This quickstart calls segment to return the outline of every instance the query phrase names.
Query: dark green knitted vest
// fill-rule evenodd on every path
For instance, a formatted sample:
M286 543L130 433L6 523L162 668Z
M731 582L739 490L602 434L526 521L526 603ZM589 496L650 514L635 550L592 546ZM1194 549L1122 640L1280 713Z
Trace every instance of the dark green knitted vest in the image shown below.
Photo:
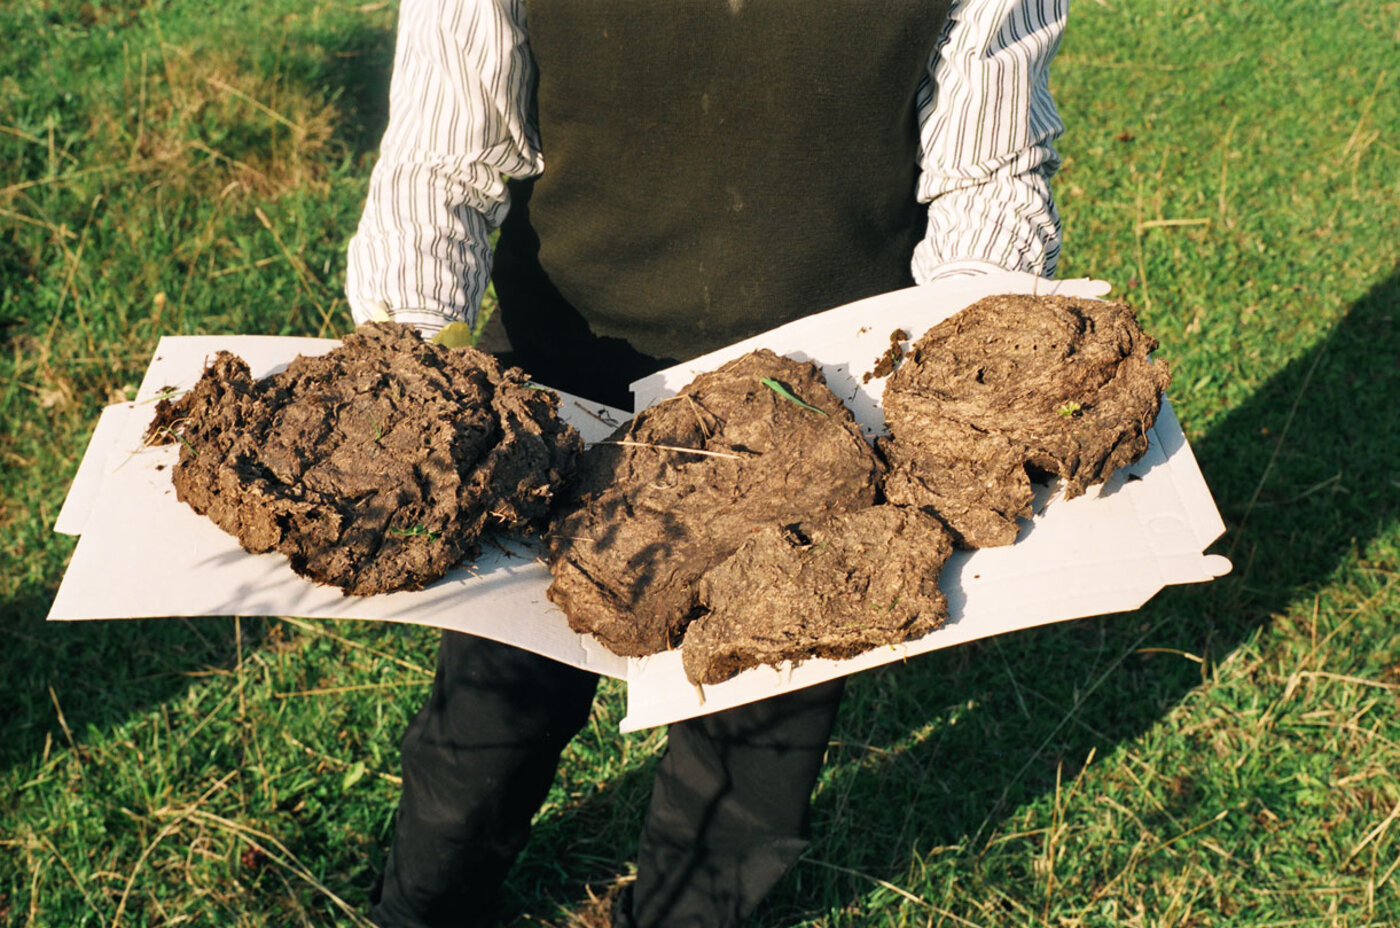
M536 103L545 168L538 180L512 184L513 203L498 244L495 279L503 320L519 361L550 384L589 395L593 377L619 383L813 312L910 284L909 258L926 225L926 211L916 203L917 135L915 93L947 13L948 0L528 0L528 32L539 75Z

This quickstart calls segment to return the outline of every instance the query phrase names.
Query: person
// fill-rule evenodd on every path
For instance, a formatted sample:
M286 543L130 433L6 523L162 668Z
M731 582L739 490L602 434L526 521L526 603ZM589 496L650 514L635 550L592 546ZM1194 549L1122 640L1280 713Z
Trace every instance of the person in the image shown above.
M1053 277L1061 229L1048 181L1060 163L1052 144L1063 128L1049 93L1047 73L1067 19L1067 0L868 0L807 4L765 0L682 0L666 4L607 0L404 0L400 14L387 127L360 224L348 248L347 294L357 322L385 313L430 335L452 321L473 321L489 281L495 281L498 352L546 385L628 409L631 380L806 314L916 283L1002 268ZM493 924L493 904L552 780L560 753L588 716L596 679L588 673L498 643L446 631L431 695L403 738L404 787L385 869L371 899L371 919L385 927ZM710 928L740 924L797 859L809 838L809 804L841 696L840 680L670 726L637 850L636 878L613 909L616 928Z

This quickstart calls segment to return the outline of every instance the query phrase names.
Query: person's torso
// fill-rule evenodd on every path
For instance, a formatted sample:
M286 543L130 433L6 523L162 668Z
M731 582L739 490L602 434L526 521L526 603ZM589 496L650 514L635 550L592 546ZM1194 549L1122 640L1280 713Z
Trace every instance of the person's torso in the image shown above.
M532 182L517 183L498 247L496 282L506 328L520 351L581 352L590 340L619 340L645 356L666 359L688 358L806 314L911 283L908 261L927 221L915 198L918 164L916 94L947 13L948 0L837 0L818 4L781 0L528 0L527 29L538 72L536 106L545 172Z

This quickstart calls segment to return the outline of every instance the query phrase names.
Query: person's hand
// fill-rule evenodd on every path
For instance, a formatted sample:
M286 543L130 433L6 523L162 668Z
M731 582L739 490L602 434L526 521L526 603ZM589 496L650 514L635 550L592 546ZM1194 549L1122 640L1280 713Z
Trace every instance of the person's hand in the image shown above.
M474 344L473 328L465 322L451 322L438 331L430 340L431 343L438 344L448 348L469 347ZM392 316L386 306L376 306L370 312L368 322L387 322L392 321Z

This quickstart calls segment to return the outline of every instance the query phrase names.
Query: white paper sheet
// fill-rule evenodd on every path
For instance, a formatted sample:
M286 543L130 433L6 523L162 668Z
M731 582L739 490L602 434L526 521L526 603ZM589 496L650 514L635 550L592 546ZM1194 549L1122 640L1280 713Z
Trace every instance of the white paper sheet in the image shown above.
M628 661L568 629L565 617L544 596L550 576L529 542L498 538L470 568L459 568L424 591L351 598L296 576L280 555L249 555L231 537L175 500L168 473L177 455L174 447L142 448L141 437L155 407L149 400L164 387L189 388L215 350L228 349L246 359L256 377L272 373L297 355L328 351L336 341L252 336L162 338L135 403L111 407L100 421L56 527L81 536L49 615L56 620L182 615L285 615L386 620L451 628L493 638L628 682L628 711L622 730L642 729L713 711L979 638L1074 618L1135 609L1167 584L1206 581L1230 570L1225 558L1202 553L1225 528L1169 404L1164 402L1146 457L1104 485L1071 502L1042 489L1035 516L1014 546L955 554L941 581L950 602L949 625L917 641L841 661L811 660L794 667L752 669L700 693L684 677L677 651ZM1046 287L1022 275L991 276L898 291L815 315L637 382L633 387L641 406L671 394L691 378L759 346L817 362L870 436L884 428L878 402L883 379L860 382L887 348L891 331L903 327L914 337L983 295ZM562 394L561 413L590 441L602 440L627 414ZM1054 283L1057 293L1100 296L1107 286L1091 280Z
M742 704L764 695L794 689L985 637L1070 619L1136 609L1166 585L1207 581L1230 571L1227 558L1202 553L1225 529L1169 402L1164 401L1144 458L1073 501L1058 498L1054 488L1040 488L1035 517L1012 546L954 553L939 582L949 600L949 623L924 638L839 661L815 659L793 666L755 668L699 693L684 677L678 650L632 661L628 674L629 704L623 730L635 730ZM818 364L833 391L845 401L868 438L885 432L880 400L886 378L864 379L889 347L892 332L903 328L914 341L934 325L984 296L1001 293L1049 293L1088 298L1104 296L1108 285L1096 280L1043 281L1018 274L967 278L880 295L799 320L642 379L633 385L639 408L674 394L697 375L761 347Z
M340 344L335 340L244 336L163 337L134 403L108 407L80 468L62 528L81 536L49 614L51 620L105 619L211 615L289 615L310 617L375 619L441 627L490 637L609 676L625 677L627 663L590 638L572 633L563 614L545 599L549 574L529 541L495 536L483 544L483 555L469 567L458 568L425 590L353 598L295 575L281 554L247 554L233 537L177 500L168 475L179 454L176 446L145 447L141 439L155 409L152 399L165 388L184 390L192 386L215 351L229 350L243 358L256 378L284 368L297 354L317 355ZM589 442L603 439L627 413L561 393L560 412Z

